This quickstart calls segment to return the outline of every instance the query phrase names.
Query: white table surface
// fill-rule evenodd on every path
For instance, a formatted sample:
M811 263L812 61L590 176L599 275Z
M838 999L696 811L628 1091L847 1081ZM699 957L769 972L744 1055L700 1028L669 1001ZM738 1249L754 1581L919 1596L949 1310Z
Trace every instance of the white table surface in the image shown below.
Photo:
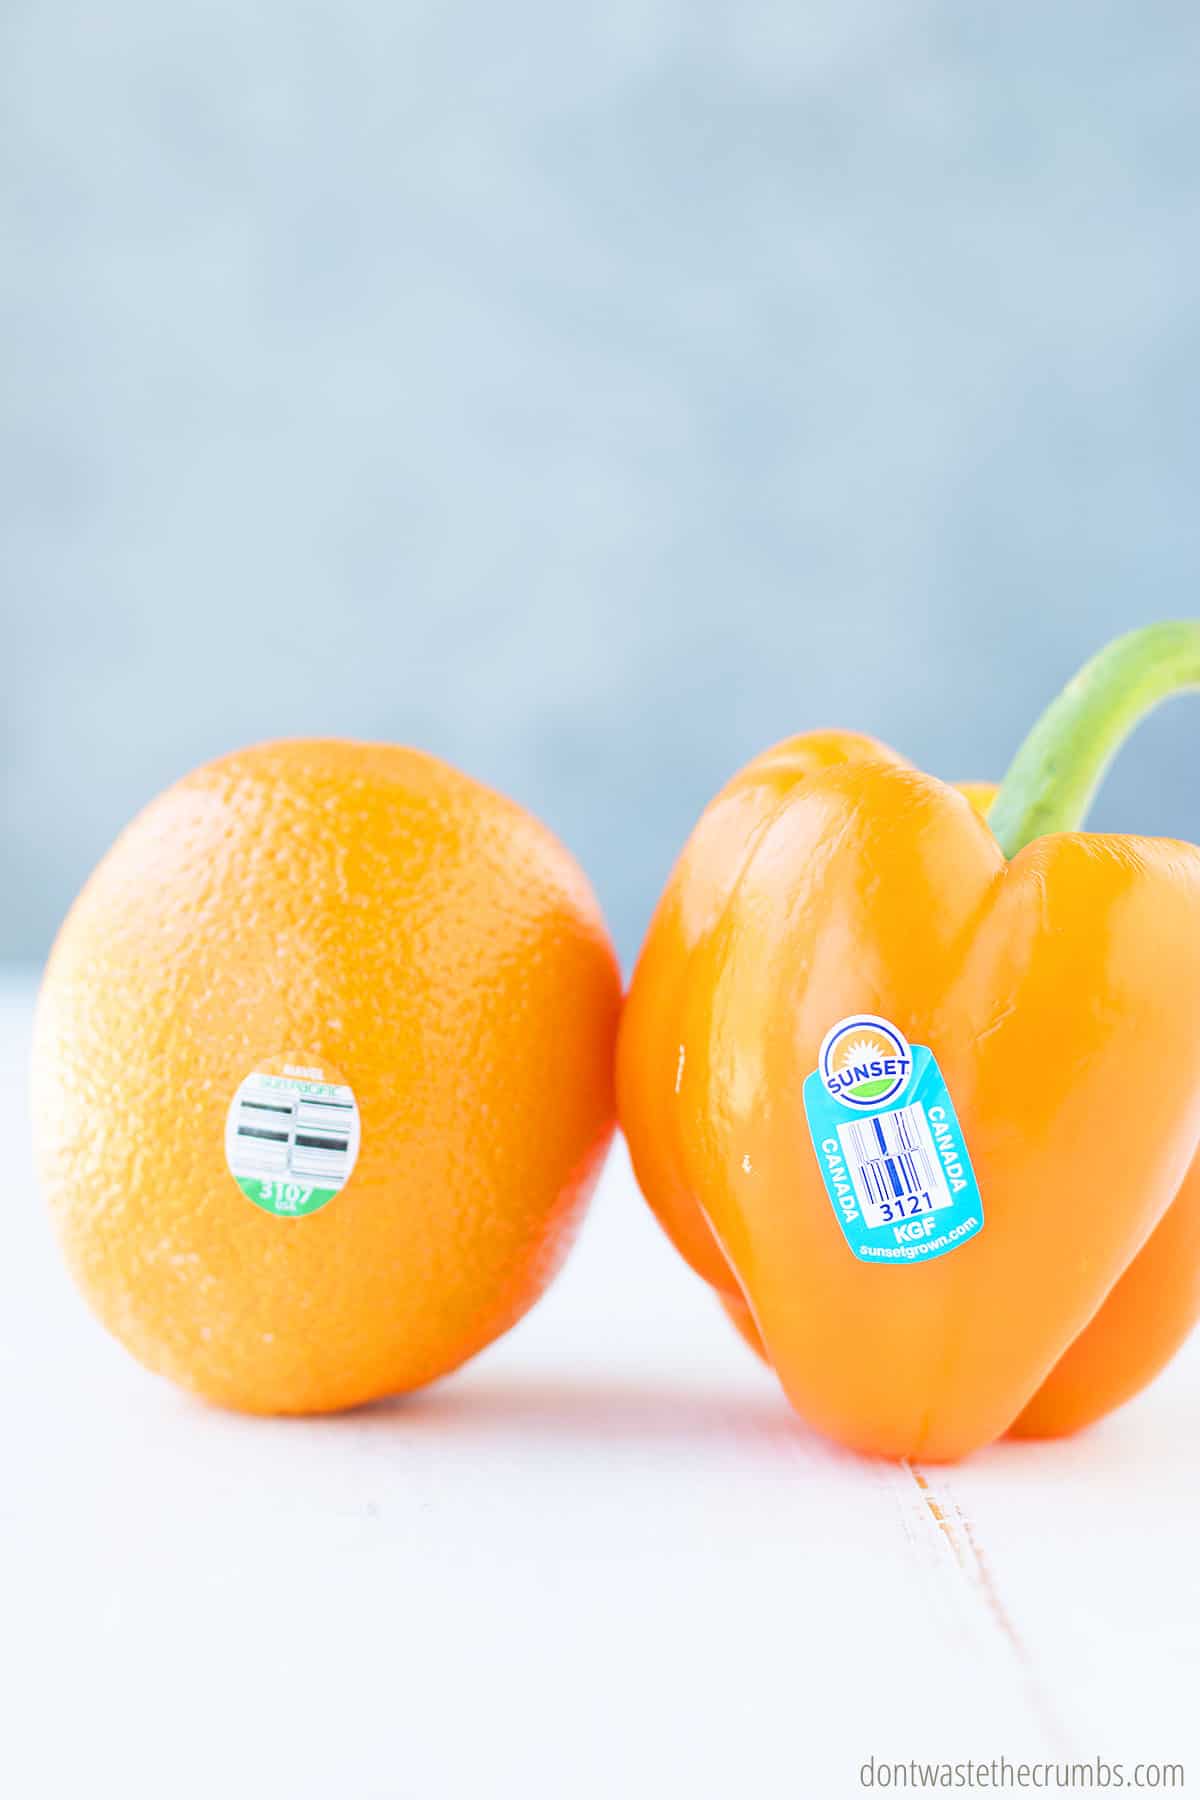
M856 1794L866 1758L1122 1760L1181 1759L1200 1790L1200 1343L1146 1397L1079 1439L1044 1446L1000 1445L951 1472L864 1462L820 1442L802 1427L650 1219L617 1147L576 1253L546 1299L516 1331L455 1378L408 1400L325 1421L260 1421L208 1410L143 1372L92 1322L63 1273L30 1175L24 1077L33 980L11 978L0 991L0 1058L6 1078L7 1226L0 1266L0 1372L3 1394L0 1791L11 1796L253 1797L257 1800L632 1796L793 1797Z

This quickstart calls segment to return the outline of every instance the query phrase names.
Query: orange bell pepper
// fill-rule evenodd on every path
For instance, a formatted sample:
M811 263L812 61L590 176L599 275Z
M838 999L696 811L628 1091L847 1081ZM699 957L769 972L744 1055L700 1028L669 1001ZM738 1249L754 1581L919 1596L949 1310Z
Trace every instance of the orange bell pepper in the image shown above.
M796 1411L824 1433L863 1452L949 1461L1009 1432L1040 1437L1077 1429L1131 1397L1164 1365L1200 1313L1200 850L1184 843L1078 830L1112 753L1140 716L1172 691L1200 684L1200 621L1135 631L1102 651L1058 697L1023 745L1001 788L943 785L873 739L845 732L809 732L766 751L738 774L702 814L661 898L635 971L617 1051L619 1108L639 1184L669 1236L779 1378Z

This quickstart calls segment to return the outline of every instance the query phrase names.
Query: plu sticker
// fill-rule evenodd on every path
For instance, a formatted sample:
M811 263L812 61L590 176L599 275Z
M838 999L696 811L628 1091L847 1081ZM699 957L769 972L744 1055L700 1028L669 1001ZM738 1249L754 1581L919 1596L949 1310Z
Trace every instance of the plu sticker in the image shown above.
M359 1150L360 1122L355 1095L340 1073L329 1065L300 1054L266 1060L244 1078L233 1097L226 1120L225 1153L230 1172L244 1195L261 1209L277 1217L303 1217L319 1211L341 1190L353 1171Z
M843 1018L828 1031L822 1043L817 1069L805 1079L803 1094L809 1130L830 1201L853 1255L869 1263L912 1263L944 1256L976 1236L985 1223L980 1193L950 1094L931 1049L910 1043L895 1025L879 1016L862 1014Z

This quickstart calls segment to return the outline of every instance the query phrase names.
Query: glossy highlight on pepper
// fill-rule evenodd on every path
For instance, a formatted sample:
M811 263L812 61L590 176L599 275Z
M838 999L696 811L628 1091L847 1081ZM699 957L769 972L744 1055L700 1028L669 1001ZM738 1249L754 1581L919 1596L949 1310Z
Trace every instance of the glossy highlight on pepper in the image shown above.
M742 1334L773 1367L795 1409L816 1428L862 1452L953 1460L1006 1433L1053 1436L1088 1424L1135 1394L1170 1358L1200 1310L1200 851L1187 843L1080 831L1084 811L1119 743L1154 703L1200 680L1200 623L1184 621L1133 632L1093 658L1034 727L1000 788L937 781L876 740L849 732L809 732L772 748L739 772L703 813L664 891L636 968L617 1051L620 1113L640 1185L675 1246L710 1284ZM912 1045L929 1046L951 1095L983 1201L983 1229L935 1259L872 1265L853 1255L826 1190L802 1098L829 1028L858 1014L891 1021Z

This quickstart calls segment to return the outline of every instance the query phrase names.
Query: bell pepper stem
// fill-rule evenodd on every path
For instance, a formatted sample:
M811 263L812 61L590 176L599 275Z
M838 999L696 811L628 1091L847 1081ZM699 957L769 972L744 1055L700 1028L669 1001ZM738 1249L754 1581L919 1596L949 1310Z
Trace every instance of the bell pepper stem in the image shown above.
M1029 842L1050 833L1080 829L1111 760L1137 724L1162 701L1179 692L1200 687L1200 619L1151 624L1113 640L1084 665L1041 716L1015 754L989 815L989 823L1006 857L1012 857Z

